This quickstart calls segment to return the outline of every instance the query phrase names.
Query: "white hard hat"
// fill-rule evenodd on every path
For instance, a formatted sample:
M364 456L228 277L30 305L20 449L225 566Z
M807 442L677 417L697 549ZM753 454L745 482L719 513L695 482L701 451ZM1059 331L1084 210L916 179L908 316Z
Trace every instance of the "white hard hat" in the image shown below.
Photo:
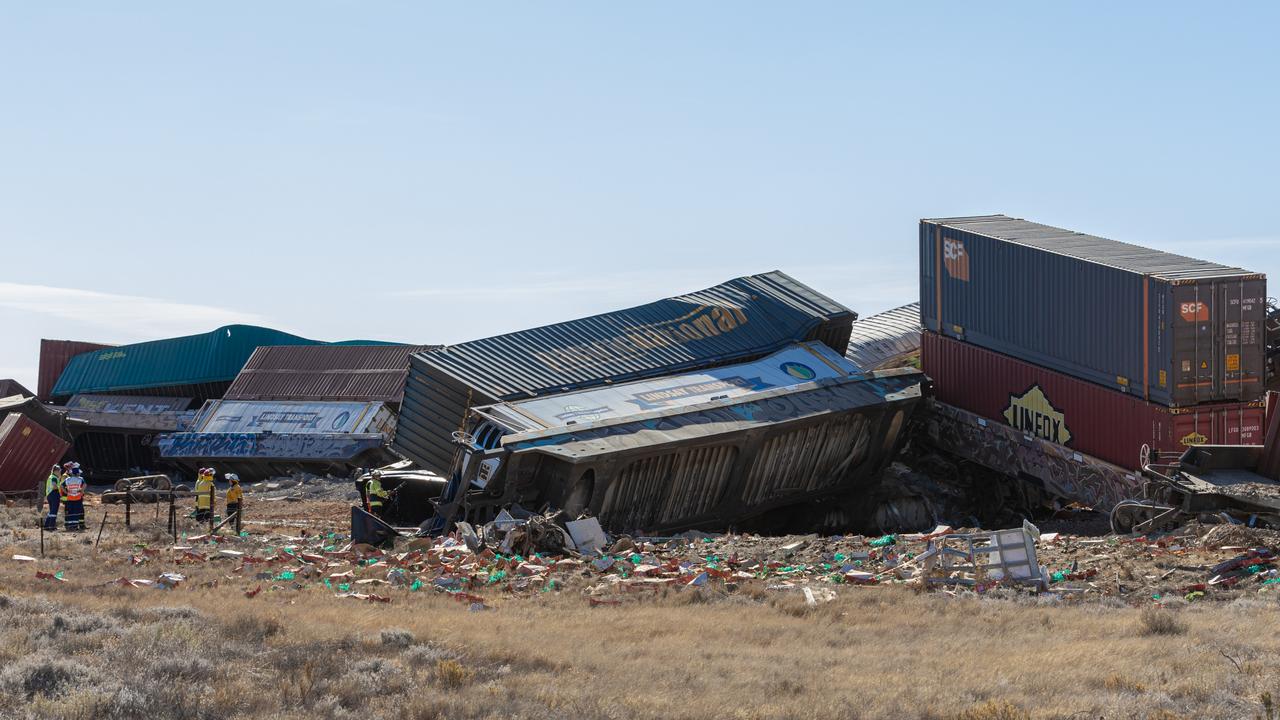
M224 477L229 481L238 481L240 479L236 473L226 473Z

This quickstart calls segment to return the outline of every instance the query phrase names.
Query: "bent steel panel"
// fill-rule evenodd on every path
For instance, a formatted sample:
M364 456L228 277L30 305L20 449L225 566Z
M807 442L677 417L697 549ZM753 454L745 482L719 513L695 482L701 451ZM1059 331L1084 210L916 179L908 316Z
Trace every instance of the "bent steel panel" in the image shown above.
M1110 511L1118 502L1140 495L1142 482L1139 474L1052 442L1027 434L1012 426L1001 424L947 404L930 400L925 407L923 418L929 440L940 449L1005 475L1038 481L1048 493L1066 500L1080 503L1101 511Z
M867 482L893 457L911 413L921 398L922 373L905 369L811 382L762 392L745 397L656 411L583 425L524 433L504 438L502 468L489 486L492 493L504 487L508 496L563 505L584 486L589 497L583 504L612 529L662 532L693 527L720 528L779 508L852 491Z
M756 358L796 342L815 339L842 353L848 345L849 327L857 314L779 271L733 279L708 289L623 310L456 345L412 356L395 451L423 465L441 471L448 470L454 456L448 435L462 426L470 407L501 401L512 401L715 366Z

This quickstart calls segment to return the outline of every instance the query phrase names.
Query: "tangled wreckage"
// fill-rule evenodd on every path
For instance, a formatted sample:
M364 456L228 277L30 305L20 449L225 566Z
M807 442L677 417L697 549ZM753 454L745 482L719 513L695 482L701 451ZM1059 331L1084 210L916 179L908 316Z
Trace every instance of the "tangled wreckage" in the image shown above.
M468 431L458 437L462 448L453 481L438 508L440 529L459 519L482 524L515 502L530 508L550 504L575 517L586 511L611 529L666 531L739 525L765 513L864 490L895 453L910 415L921 397L922 374L912 369L864 373L820 342L795 345L749 363L523 401L482 406L471 411Z
M590 517L612 531L918 529L952 519L983 522L979 505L1028 514L1074 504L1112 512L1118 528L1144 528L1201 514L1203 495L1231 496L1222 479L1250 462L1227 447L1256 446L1275 424L1280 358L1280 312L1266 300L1262 275L999 215L923 220L919 226L921 301L867 318L779 271L736 278L702 290L604 314L447 346L318 342L264 328L232 325L199 335L122 346L43 340L39 399L18 385L0 392L0 413L21 413L46 434L18 431L7 442L44 448L84 463L94 483L168 475L175 487L196 468L213 465L251 480L321 475L360 480L375 466L392 495L383 513L392 524L430 534L489 525L503 517ZM1014 308L1004 302L1008 277L1025 278L1056 301ZM1230 501L1212 506L1244 522L1280 523L1269 505ZM33 492L47 464L33 460L5 483L6 492ZM1053 314L1083 293L1090 297L1070 322ZM1190 447L1203 450L1176 468L1148 461L1179 456ZM965 509L953 499L981 495Z

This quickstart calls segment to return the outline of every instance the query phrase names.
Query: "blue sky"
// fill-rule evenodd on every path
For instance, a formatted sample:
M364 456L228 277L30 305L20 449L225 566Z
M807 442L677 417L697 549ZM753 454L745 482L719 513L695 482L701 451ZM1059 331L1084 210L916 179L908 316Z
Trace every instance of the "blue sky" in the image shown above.
M740 274L780 268L866 314L914 300L918 218L999 212L1280 275L1280 233L1275 226L1280 64L1273 37L1280 13L1275 4L1087 3L1060 4L854 3L215 3L7 3L0 7L0 373L34 385L39 337L125 342L203 331L227 322L256 322L326 340L359 337L420 342L455 342L612 309L706 286Z

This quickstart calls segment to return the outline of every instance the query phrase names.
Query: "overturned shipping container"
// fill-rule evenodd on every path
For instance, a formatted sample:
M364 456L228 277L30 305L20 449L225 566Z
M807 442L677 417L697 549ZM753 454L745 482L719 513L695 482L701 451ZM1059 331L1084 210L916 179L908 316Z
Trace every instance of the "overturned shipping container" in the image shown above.
M382 402L220 401L206 402L194 423L192 431L160 435L156 441L161 459L190 470L206 464L217 464L219 470L231 470L249 479L286 475L299 471L346 475L358 467L379 465L393 459L384 448L395 426L395 416Z
M317 342L272 329L245 325L230 325L202 334L137 343L84 353L73 358L62 372L50 395L56 399L84 393L194 397L202 400L220 397L256 348L263 345L313 344Z
M42 339L40 345L37 396L41 400L46 401L50 399L54 388L63 371L75 356L82 354L112 347L106 344L78 341Z
M190 429L197 412L190 409L194 399L179 397L104 395L83 394L72 396L65 409L72 438L71 457L81 463L90 482L107 482L130 476L137 476L171 471L172 467L159 459L153 444L154 437L160 433L184 431Z
M867 371L907 366L918 359L921 339L920 304L916 302L860 319L853 323L849 342L845 355L857 368Z
M1189 446L1203 444L1236 445L1262 443L1265 403L1217 403L1185 408L1168 408L968 343L929 332L923 337L922 368L933 381L936 400L977 414L992 421L1013 426L1025 434L1070 448L1130 470L1140 470L1142 448L1178 455Z
M42 482L48 475L52 465L59 461L68 448L68 443L45 429L24 415L9 412L0 422L0 492L43 494Z
M498 509L517 502L533 508L547 502L573 515L588 510L610 529L661 532L690 528L724 528L776 510L872 488L875 476L894 455L906 423L921 396L922 374L910 368L863 374L824 344L810 343L791 347L754 362L475 409L458 471L460 482L445 499L437 527L447 527L452 519L488 520Z
M448 472L455 452L449 436L463 425L468 408L503 401L511 401L757 358L798 341L817 340L842 353L847 348L851 323L857 314L779 271L735 279L705 290L610 313L456 345L413 356L394 445L396 452L436 472Z
M344 345L299 345L259 347L248 360L224 395L227 400L383 401L394 408L402 401L411 354L433 350L436 346L414 345Z
M1003 216L925 219L920 222L920 283L922 322L926 329L1164 405L1187 406L1210 402L1259 400L1264 389L1266 280L1261 274Z

